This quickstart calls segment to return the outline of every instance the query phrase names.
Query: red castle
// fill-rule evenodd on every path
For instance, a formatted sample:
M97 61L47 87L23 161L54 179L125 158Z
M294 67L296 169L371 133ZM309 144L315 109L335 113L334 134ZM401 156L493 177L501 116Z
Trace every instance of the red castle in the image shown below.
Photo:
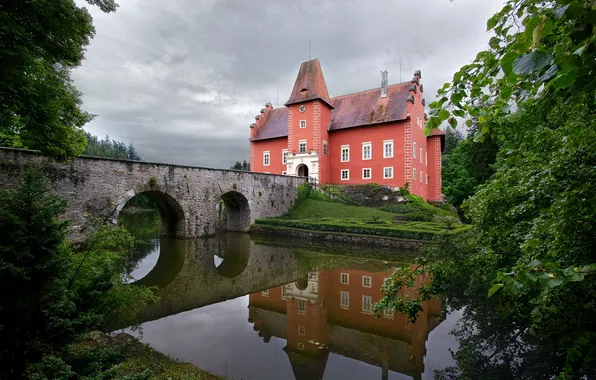
M315 59L302 63L290 97L283 108L274 109L268 102L250 127L250 156L251 170L257 172L303 176L322 184L358 184L375 183L396 188L409 183L411 193L422 196L426 200L442 201L441 184L441 154L444 148L444 133L435 128L428 137L423 131L426 118L420 71L416 71L411 81L392 85L387 84L387 71L382 72L382 87L330 98L319 61Z

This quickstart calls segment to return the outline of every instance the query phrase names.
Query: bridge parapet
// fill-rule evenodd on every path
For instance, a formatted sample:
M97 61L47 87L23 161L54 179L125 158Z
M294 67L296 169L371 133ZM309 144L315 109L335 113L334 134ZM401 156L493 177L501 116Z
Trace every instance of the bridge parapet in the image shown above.
M219 199L223 200L226 206L227 230L246 231L257 218L280 216L289 211L298 196L298 186L305 182L305 178L277 175L138 161L120 160L83 156L64 163L54 161L35 151L7 148L0 148L0 189L16 186L23 170L27 168L40 168L51 181L56 192L68 201L68 209L64 217L70 221L69 238L74 241L83 241L89 232L93 218L115 222L123 206L137 194L145 194L156 203L162 216L162 235L185 238L213 235L220 220Z

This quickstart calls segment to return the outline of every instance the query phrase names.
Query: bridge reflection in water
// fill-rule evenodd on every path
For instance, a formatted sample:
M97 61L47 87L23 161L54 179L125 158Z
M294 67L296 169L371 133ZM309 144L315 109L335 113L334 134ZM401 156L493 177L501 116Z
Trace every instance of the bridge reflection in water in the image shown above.
M382 283L399 263L376 258L364 258L364 252L351 252L350 256L328 255L328 249L250 240L247 234L229 233L219 238L178 240L162 238L159 257L156 266L137 283L158 286L159 301L147 307L137 315L142 323L142 339L160 351L180 360L189 361L211 372L231 378L284 379L342 379L381 378L394 379L408 377L419 379L425 371L426 344L429 334L442 320L442 304L440 300L427 301L416 323L409 323L400 315L388 311L377 319L369 312L381 296ZM450 365L450 354L446 349L439 361ZM417 278L417 287L429 279Z

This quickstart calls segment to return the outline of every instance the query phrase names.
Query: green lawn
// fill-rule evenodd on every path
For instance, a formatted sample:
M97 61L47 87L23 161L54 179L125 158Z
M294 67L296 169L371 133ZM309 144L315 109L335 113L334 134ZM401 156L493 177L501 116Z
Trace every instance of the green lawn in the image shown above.
M445 211L429 205L431 211L440 210L441 213L434 213L427 212L434 221L403 221L403 215L420 212L412 211L421 207L415 204L406 207L404 214L384 211L374 208L346 205L339 203L310 199L304 199L287 215L277 218L260 219L256 221L258 225L301 229L316 231L335 232L381 236L419 240L431 240L438 232L457 233L470 228L470 227L444 217ZM402 206L397 212L404 211ZM406 208L414 206L411 210Z
M373 218L384 219L390 219L394 218L395 214L374 208L345 205L340 203L323 201L310 199L302 200L291 212L292 213L282 218L287 219L300 219L325 218L336 218L340 219L351 218L362 220L368 219L373 220Z

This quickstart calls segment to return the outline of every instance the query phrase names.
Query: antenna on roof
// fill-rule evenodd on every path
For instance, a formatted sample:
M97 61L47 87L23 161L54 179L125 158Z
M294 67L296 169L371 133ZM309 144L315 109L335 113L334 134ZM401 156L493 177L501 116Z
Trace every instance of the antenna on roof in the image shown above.
M311 60L311 39L309 36L309 60Z

